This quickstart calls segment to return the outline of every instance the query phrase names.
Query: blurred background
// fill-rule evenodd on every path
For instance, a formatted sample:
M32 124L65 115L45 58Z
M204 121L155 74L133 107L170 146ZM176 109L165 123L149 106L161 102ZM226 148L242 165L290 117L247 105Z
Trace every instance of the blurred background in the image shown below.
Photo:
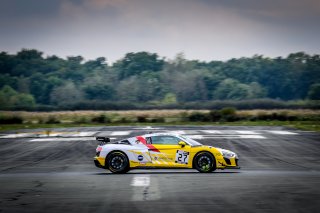
M176 109L220 110L224 108L230 108L242 110L253 109L319 109L320 89L320 46L319 39L320 2L315 0L285 0L261 2L249 0L230 1L200 0L73 0L42 1L38 0L21 1L16 0L1 0L0 17L0 106L1 110L53 111L62 110L91 110Z

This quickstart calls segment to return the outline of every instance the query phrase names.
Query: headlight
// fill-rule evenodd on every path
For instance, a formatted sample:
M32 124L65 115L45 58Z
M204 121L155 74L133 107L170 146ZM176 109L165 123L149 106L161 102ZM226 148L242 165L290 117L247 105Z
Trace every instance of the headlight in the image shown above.
M223 156L224 157L229 158L236 157L238 156L234 153L230 151L225 150L221 150L221 152Z

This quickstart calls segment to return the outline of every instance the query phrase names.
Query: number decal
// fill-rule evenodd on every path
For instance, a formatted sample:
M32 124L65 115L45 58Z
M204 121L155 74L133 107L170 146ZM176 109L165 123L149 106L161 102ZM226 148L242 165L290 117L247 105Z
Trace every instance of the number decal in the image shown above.
M181 164L188 164L189 156L189 152L186 152L182 150L177 150L176 155L176 161L174 162Z

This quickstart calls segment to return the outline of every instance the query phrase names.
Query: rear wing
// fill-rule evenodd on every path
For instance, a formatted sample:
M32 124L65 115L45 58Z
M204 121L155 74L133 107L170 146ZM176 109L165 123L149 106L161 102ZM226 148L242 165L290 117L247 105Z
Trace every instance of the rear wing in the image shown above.
M101 136L97 137L96 136L96 140L100 142L100 145L106 144L106 143L110 142L110 138Z

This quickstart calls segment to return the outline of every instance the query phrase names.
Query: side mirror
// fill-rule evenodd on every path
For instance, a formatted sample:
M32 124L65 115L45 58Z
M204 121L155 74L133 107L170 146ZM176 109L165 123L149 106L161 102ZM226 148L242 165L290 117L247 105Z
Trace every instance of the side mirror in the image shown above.
M186 145L187 144L183 141L181 141L178 143L181 147L185 147Z

